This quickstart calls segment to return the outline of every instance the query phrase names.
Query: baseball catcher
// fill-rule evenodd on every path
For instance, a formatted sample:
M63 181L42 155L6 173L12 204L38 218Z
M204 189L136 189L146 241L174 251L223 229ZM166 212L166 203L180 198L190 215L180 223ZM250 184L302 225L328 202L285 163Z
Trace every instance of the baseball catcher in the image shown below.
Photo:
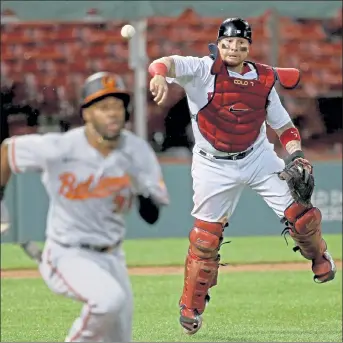
M222 244L224 228L228 225L244 187L249 187L263 198L266 203L286 225L284 232L288 232L294 240L296 247L305 258L312 261L312 269L315 281L322 283L333 279L336 271L334 262L328 252L322 234L320 210L312 205L311 200L314 184L311 164L306 160L302 151L300 134L281 102L275 87L277 81L284 89L294 89L300 81L300 71L294 68L280 68L250 61L248 57L252 43L252 31L248 22L239 18L228 18L219 27L216 44L209 44L210 56L198 57L173 55L160 58L150 64L149 71L152 76L150 87L155 102L159 105L165 101L168 91L168 83L176 83L185 89L191 114L193 132L195 140L192 164L193 194L194 206L192 212L195 221L189 235L190 244L186 258L183 291L179 302L180 310L180 323L187 334L195 334L202 326L202 316L209 298L209 289L217 284L218 271L220 260L219 250ZM266 134L266 123L275 131L291 159L286 163L277 156Z

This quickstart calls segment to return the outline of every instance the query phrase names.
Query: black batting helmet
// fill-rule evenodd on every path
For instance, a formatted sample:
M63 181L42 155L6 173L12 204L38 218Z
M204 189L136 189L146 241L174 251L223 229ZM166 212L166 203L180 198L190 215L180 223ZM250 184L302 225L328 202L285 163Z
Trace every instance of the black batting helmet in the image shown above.
M240 18L229 18L224 21L221 25L218 31L218 35L217 40L218 40L225 37L237 37L244 38L248 40L251 45L252 41L252 32L251 27L248 22Z
M129 109L130 100L131 96L125 89L123 81L119 77L108 72L98 72L93 74L86 79L84 84L82 88L82 97L81 110L90 106L96 102L101 100L109 96L113 96L120 99L124 102L126 113L126 121L128 121L130 116Z

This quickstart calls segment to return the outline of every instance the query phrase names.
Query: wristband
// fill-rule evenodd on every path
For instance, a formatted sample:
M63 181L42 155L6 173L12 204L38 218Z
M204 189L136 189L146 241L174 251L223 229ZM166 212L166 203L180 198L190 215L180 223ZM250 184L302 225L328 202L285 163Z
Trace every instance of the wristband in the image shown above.
M284 131L279 137L280 141L284 148L286 148L286 146L290 141L294 141L294 140L298 141L302 141L301 140L300 134L297 128L292 127Z
M168 72L168 70L167 66L163 63L151 63L148 70L150 74L154 77L156 75L160 75L164 77L166 77Z
M305 155L304 155L303 151L299 150L297 150L293 152L289 157L291 161L293 161L299 158L301 158L305 159Z

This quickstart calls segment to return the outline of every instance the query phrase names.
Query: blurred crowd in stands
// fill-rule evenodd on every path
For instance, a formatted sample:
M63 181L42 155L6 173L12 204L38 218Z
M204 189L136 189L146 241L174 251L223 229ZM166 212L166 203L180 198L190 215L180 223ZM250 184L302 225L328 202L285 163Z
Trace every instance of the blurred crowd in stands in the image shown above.
M128 64L129 53L127 43L120 37L120 29L125 22L103 22L96 10L91 10L84 21L69 23L34 22L21 22L12 11L3 11L1 15L1 141L9 135L53 131L65 131L82 124L79 114L80 88L85 78L92 73L102 70L112 71L121 77L129 90L133 90L133 73ZM340 155L342 151L341 135L342 130L342 11L329 20L308 20L280 17L278 21L278 67L298 67L302 73L301 85L294 91L278 90L284 105L301 132L305 147L318 155ZM162 56L175 54L201 56L208 55L208 43L215 41L218 27L223 18L200 18L189 9L177 18L152 18L148 20L147 53L150 61ZM148 92L148 131L149 139L155 150L166 155L189 156L193 141L190 125L190 116L184 92L180 87L173 85L166 103L163 107L156 106ZM253 26L253 43L250 60L267 64L271 62L272 40L275 36L275 28L270 27L269 12L260 17L247 19ZM268 135L277 150L280 146L274 133L268 129Z

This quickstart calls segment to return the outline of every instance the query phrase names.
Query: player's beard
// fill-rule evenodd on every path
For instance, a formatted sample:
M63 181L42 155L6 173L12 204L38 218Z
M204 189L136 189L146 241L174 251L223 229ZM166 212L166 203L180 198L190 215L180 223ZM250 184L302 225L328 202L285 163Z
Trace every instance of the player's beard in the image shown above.
M122 123L116 132L111 134L105 131L107 131L107 130L105 125L101 125L93 122L92 124L93 128L99 137L101 141L115 142L118 140L121 134L121 132L124 126L124 123Z
M245 58L240 57L239 61L235 62L228 62L224 57L223 61L225 66L227 67L231 67L235 68L238 67L243 64L245 59L247 58L248 54L246 54ZM239 51L242 53L248 53L248 51L249 51L247 47L240 47Z
M232 62L228 62L224 60L224 65L227 67L236 67L240 66L243 62L238 62L234 63Z

